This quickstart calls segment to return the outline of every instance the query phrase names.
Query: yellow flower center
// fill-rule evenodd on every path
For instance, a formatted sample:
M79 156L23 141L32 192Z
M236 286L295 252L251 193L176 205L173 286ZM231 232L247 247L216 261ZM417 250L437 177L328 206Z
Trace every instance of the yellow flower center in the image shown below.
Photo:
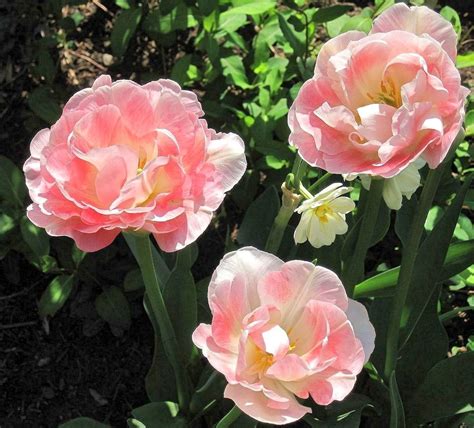
M324 204L314 209L313 210L314 213L319 219L322 223L327 223L328 221L328 215L332 214L333 212L332 208L327 204Z
M374 96L368 93L367 92L367 96L374 102L385 104L398 108L402 105L400 90L396 86L392 78L388 78L381 81L380 86L380 91Z
M251 374L256 374L263 375L267 370L274 362L274 358L272 354L266 352L259 348L255 346L253 350L253 354L252 357L253 363L248 369Z

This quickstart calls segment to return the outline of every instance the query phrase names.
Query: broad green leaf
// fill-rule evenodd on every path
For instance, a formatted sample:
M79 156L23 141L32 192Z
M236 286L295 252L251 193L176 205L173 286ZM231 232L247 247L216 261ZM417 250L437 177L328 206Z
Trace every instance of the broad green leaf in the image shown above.
M129 271L125 277L123 285L124 290L127 292L135 291L141 289L145 287L140 269L134 269L130 271Z
M462 29L460 18L456 10L449 6L444 6L440 11L439 13L447 20L452 24L455 31L457 35L458 39L460 38Z
M226 14L224 13L219 16L219 33L216 34L216 37L220 37L222 34L220 33L226 34L237 30L246 24L247 20L247 16L244 14Z
M420 247L416 258L415 267L411 280L411 285L409 289L404 310L402 317L401 334L401 343L403 343L415 327L427 303L427 298L433 292L434 286L439 280L439 275L442 268L459 215L462 207L463 201L472 180L472 176L467 179L451 204L446 210L442 218L423 242Z
M0 201L4 201L13 205L15 205L19 208L23 209L23 203L26 193L26 188L23 174L17 166L10 160L4 156L0 155L0 174L1 178L0 183Z
M468 267L474 263L474 240L470 240L451 244L448 249L442 270L438 274L437 282L445 281ZM396 267L383 272L368 279L356 285L354 296L355 298L372 297L391 295L397 283L400 268Z
M412 195L410 199L403 202L402 206L396 213L396 218L394 228L395 232L399 238L401 242L403 247L407 245L407 243L413 218L416 212L417 206L418 201L416 195ZM428 214L428 218L431 216Z
M342 33L342 30L345 24L350 20L350 16L345 14L340 16L340 17L325 24L327 29L327 31L330 37L333 38Z
M187 422L183 417L178 415L179 409L177 404L169 401L163 402L153 402L132 410L133 417L144 424L148 428L183 428L187 427Z
M446 356L448 349L448 338L445 329L440 320L437 309L440 292L440 284L433 284L433 292L427 296L426 307L420 317L408 341L401 346L397 367L397 379L401 394L405 403L410 402L415 389L419 386L430 369Z
M24 240L28 245L33 252L39 257L45 256L49 254L50 250L49 236L44 229L40 228L36 226L25 216L20 219L20 228L22 236Z
M417 390L411 402L407 403L407 414L409 419L412 423L421 424L445 417L457 414L474 411L474 376L472 376L472 369L474 366L474 352L461 353L453 357L442 360L429 371L424 381Z
M30 93L28 97L28 105L33 112L39 117L47 123L52 124L58 120L61 114L61 110L54 94L52 90L44 86L37 88Z
M262 14L270 10L275 8L275 1L269 1L261 0L257 2L253 2L236 7L232 7L228 10L222 13L221 16L224 20L228 16L240 14L244 14L253 16Z
M165 286L164 293L164 297L171 321L174 327L183 362L187 362L190 358L193 347L193 343L191 339L192 334L197 324L197 303L196 288L193 277L187 265L188 261L183 261L178 252L178 258L175 269L171 273Z
M43 293L38 304L40 317L54 316L59 309L61 309L64 304L67 300L74 286L74 279L73 275L61 275L54 278Z
M275 187L271 186L252 203L247 210L239 230L237 239L240 245L251 245L261 249L265 247L266 241L274 220L280 208L280 200Z
M465 120L465 135L468 136L473 136L474 134L474 110L471 110L467 112ZM473 65L474 67L474 62Z
M225 377L220 373L214 370L211 366L207 365L202 372L197 386L191 400L190 407L191 412L195 414L199 412L213 401L215 400L219 400L223 395L224 390L227 383Z
M354 31L352 30L361 31L367 33L371 30L372 26L372 19L367 17L363 17L362 15L357 15L352 17L351 17L346 21L342 27L341 32L342 33L349 31Z
M373 229L372 236L369 246L369 248L376 244L384 238L390 226L390 210L385 203L381 202L377 219ZM346 262L349 260L353 253L359 233L362 218L357 218L357 220L346 236L344 242L341 253L341 258ZM364 195L367 195L368 191L364 191Z
M158 8L150 12L145 19L143 25L143 29L152 36L161 40L160 35L169 34L176 30L184 30L195 23L190 15L189 16L188 10L185 4L180 2L171 12L163 16Z
M16 225L14 219L8 215L3 213L0 213L0 241L5 238L5 237L8 233L9 232L14 229Z
M119 7L123 9L130 9L130 4L129 0L115 0L115 4Z
M86 417L80 417L75 419L74 419L59 425L59 427L57 428L110 428L110 425L107 425L99 422L93 419Z
M472 51L469 52L465 54L459 54L456 59L456 64L458 68L462 68L473 67L474 65L474 52Z
M126 53L129 44L136 31L142 17L142 8L135 8L133 9L123 10L117 17L114 23L110 38L112 50L116 56L121 57Z
M192 59L192 55L187 54L175 62L171 71L171 78L177 82L182 85L190 80L188 73L189 67L190 69Z
M113 326L115 326L123 329L127 329L130 327L131 319L129 303L122 292L118 287L112 286L103 291L95 300L95 306L100 317Z
M296 56L303 56L306 50L305 43L305 37L304 32L297 32L292 25L288 23L284 15L278 12L277 16L281 31L286 39L290 44Z
M405 428L405 416L403 403L401 399L397 384L395 372L392 372L389 382L390 398L391 403L390 424L390 428Z
M146 425L145 425L141 422L136 419L132 418L128 418L130 419L127 419L127 423L129 428L146 428Z
M318 23L323 23L335 20L336 19L343 15L347 12L352 9L352 6L346 5L335 5L331 6L318 9L313 16L313 22Z
M221 58L220 62L223 69L223 73L228 79L230 83L235 85L243 89L247 89L251 87L248 82L241 56L236 55L225 57L226 58Z

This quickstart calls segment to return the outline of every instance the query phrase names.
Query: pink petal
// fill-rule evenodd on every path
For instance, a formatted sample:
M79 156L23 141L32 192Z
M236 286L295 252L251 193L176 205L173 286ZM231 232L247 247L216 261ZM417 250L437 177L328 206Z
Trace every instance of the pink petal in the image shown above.
M311 373L310 369L303 359L299 356L295 354L288 354L281 359L277 361L267 370L266 375L281 381L287 382L292 381L297 381L307 376Z
M375 347L375 338L376 334L373 326L370 322L366 308L360 303L354 300L350 299L349 300L348 308L346 312L348 318L354 330L355 335L360 341L363 347L364 353L364 364L368 361Z
M241 178L245 172L247 164L245 157L245 146L241 138L234 133L222 134L217 134L209 143L207 149L208 157L208 161L214 165L219 178L220 187L222 192L230 190Z
M456 49L457 39L456 34L450 22L445 19L439 14L425 6L417 7L416 6L410 7L403 3L397 3L389 8L374 20L373 26L370 34L379 33L387 33L394 30L401 30L413 33L420 36L427 34L432 38L441 44L443 48L454 62L456 58Z
M234 278L241 278L246 288L246 294L251 309L254 309L261 305L257 292L257 285L259 280L265 273L278 270L283 264L281 260L273 255L259 250L253 247L245 247L236 251L228 253L224 256L219 265L216 269L211 279L208 290L208 297L210 302L218 287L223 283L234 280ZM265 301L263 303L270 303Z
M268 398L263 392L253 390L245 387L240 384L228 384L224 392L224 397L233 400L238 407L245 413L260 422L281 425L296 421L301 418L307 413L311 413L311 409L301 405L292 396L284 397L287 400L284 406L277 400Z

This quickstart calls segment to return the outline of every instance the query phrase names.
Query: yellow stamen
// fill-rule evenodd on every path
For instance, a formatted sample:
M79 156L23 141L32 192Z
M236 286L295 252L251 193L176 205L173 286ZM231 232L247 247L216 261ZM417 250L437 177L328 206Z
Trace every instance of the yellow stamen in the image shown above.
M319 219L322 223L327 223L329 219L328 220L328 215L332 214L333 212L332 208L327 204L323 204L313 210L314 213Z

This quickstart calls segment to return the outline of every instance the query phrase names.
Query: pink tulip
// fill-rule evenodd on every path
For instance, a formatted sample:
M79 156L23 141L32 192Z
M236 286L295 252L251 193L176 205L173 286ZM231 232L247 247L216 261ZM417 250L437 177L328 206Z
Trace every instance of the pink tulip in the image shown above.
M238 182L246 168L243 142L237 135L220 133L208 128L199 101L194 93L182 90L178 84L170 80L158 80L142 86L126 79L112 83L110 76L98 77L91 88L81 90L68 101L59 120L49 129L40 130L31 141L31 156L24 165L27 185L33 202L28 208L28 216L33 223L44 228L51 236L70 236L83 251L96 251L108 246L122 230L145 231L153 234L161 249L168 252L180 249L197 239L209 224L213 213L220 205L226 192Z
M439 15L426 7L409 7L400 2L386 10L376 19L369 35L359 31L352 31L339 35L325 44L318 55L313 78L305 82L290 110L288 120L291 131L290 143L297 147L301 156L310 164L334 173L346 174L351 173L377 175L389 178L397 174L421 156L431 168L435 168L442 162L460 129L464 118L464 103L469 91L460 85L460 76L454 62L456 55L456 35L450 23Z
M274 256L251 247L246 247L225 256L211 278L208 293L208 299L213 317L211 325L200 324L193 334L193 341L215 369L224 374L228 382L224 396L233 400L242 411L263 423L286 424L299 419L312 410L297 401L296 397L306 400L310 395L317 404L326 405L335 400L341 400L349 394L355 383L356 377L374 349L375 332L363 305L347 298L343 285L335 274L327 269L302 261L284 262Z

